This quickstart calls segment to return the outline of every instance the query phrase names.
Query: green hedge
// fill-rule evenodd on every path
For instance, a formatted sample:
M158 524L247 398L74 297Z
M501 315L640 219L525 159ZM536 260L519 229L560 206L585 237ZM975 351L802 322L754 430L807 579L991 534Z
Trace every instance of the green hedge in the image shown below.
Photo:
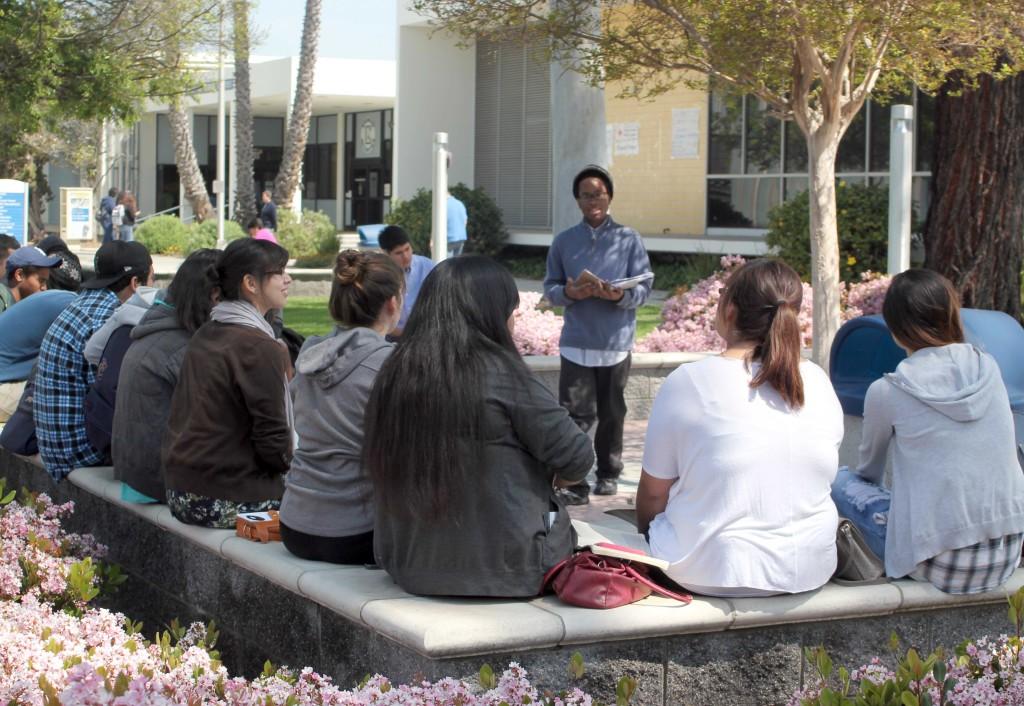
M320 212L304 210L301 224L291 211L282 209L279 213L279 227L276 236L281 245L287 249L291 258L302 259L329 259L331 263L340 246L337 231L328 216ZM198 249L216 247L217 237L217 222L213 220L187 226L177 216L163 215L149 218L137 228L135 235L137 240L145 245L151 254L186 255ZM247 236L246 232L236 221L225 221L225 238L227 242Z
M851 184L840 181L837 185L837 221L839 240L841 277L844 282L857 281L861 273L866 271L885 272L887 267L888 239L888 189L884 186ZM805 191L769 211L770 229L766 236L766 242L776 254L796 269L805 280L810 279L809 193ZM917 223L916 210L911 221Z
M472 190L464 184L460 183L450 188L451 194L464 203L467 209L468 221L467 233L468 239L466 251L493 256L500 252L508 238L508 232L504 224L501 210L496 203L481 187ZM432 191L420 188L408 201L395 200L386 221L390 224L400 225L409 234L414 250L420 254L429 256L432 207Z
M297 259L307 259L319 255L334 255L339 251L340 241L337 230L327 215L317 211L303 210L301 223L290 210L280 209L278 213L278 227L276 234L279 243L289 251L289 257Z

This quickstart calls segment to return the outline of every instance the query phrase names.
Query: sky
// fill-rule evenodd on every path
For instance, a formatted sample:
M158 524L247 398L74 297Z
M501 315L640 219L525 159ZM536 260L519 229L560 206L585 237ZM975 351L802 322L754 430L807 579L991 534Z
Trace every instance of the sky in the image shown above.
M396 17L396 0L322 0L319 55L333 58L386 59L395 60ZM253 20L263 40L251 50L255 55L282 56L299 56L305 4L302 0L254 0Z

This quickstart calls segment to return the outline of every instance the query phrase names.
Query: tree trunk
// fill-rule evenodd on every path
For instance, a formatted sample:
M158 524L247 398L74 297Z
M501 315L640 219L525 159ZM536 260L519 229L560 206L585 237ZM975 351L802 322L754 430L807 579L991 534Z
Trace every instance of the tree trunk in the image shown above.
M314 74L318 51L321 4L321 0L306 0L306 6L299 65L296 83L296 92L287 131L280 170L275 185L274 201L280 206L290 208L297 188L299 188L312 108Z
M254 170L253 124L250 85L250 71L249 56L250 50L249 17L250 0L233 0L233 20L234 30L233 39L235 74L235 157L236 183L234 211L234 218L244 227L256 214L256 196L254 192Z
M30 238L35 239L45 234L46 220L46 209L53 196L45 171L48 158L38 154L31 157L31 180L28 217Z
M808 137L808 161L810 174L809 213L811 244L811 264L813 296L813 343L812 360L827 372L832 342L839 328L840 316L840 279L835 176L835 163L840 137L837 129L823 125Z
M168 117L172 142L175 154L175 160L180 180L197 222L202 222L215 215L198 163L194 148L192 122L189 115L182 107L178 100L173 100L170 106Z
M978 88L958 96L950 95L957 85L949 81L936 100L935 130L930 208L925 226L926 266L948 277L960 293L965 307L1001 310L1019 319L1021 314L1021 267L1024 260L1024 117L1024 75L998 82L989 76L982 77Z

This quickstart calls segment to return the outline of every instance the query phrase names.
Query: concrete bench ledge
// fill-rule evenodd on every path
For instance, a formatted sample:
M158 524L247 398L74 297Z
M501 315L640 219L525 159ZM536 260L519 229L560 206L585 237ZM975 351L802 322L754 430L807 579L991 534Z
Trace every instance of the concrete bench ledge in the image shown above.
M683 363L695 362L711 355L717 355L717 352L694 353L690 352L677 352L673 353L632 353L631 370L635 371L639 369L648 370L659 370L668 369L670 372ZM560 355L534 356L524 356L524 362L533 372L558 372L560 368Z
M120 483L113 479L113 468L82 468L69 475L69 482L213 553L430 658L451 658L502 652L763 627L775 625L875 616L964 605L1005 604L1007 594L1024 586L1024 570L1018 570L1007 585L998 591L968 596L948 596L928 584L907 580L853 587L831 584L810 593L765 598L723 599L697 597L687 606L657 596L611 611L586 610L563 604L553 596L527 600L495 600L417 597L402 591L384 571L302 560L290 554L281 543L258 544L236 537L233 531L199 528L178 522L164 505L138 505L120 500Z

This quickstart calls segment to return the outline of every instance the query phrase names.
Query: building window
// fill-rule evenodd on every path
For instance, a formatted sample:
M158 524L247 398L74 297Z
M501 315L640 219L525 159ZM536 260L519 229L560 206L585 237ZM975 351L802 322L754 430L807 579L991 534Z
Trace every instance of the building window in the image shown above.
M790 121L783 122L772 116L766 104L757 97L711 92L709 100L709 134L706 227L724 235L732 230L767 229L770 209L807 189L809 185L806 142L798 127ZM842 139L836 159L836 177L848 183L885 184L888 180L889 158L889 106L869 101L858 114ZM913 177L913 191L919 218L927 213L934 114L933 99L915 90L912 96L897 96L889 104L912 102L915 107L915 171Z
M551 224L551 140L550 117L550 68L545 58L544 46L539 40L525 44L520 36L506 41L478 40L476 54L476 86L475 183L489 194L503 211L505 222L514 228L549 228Z

